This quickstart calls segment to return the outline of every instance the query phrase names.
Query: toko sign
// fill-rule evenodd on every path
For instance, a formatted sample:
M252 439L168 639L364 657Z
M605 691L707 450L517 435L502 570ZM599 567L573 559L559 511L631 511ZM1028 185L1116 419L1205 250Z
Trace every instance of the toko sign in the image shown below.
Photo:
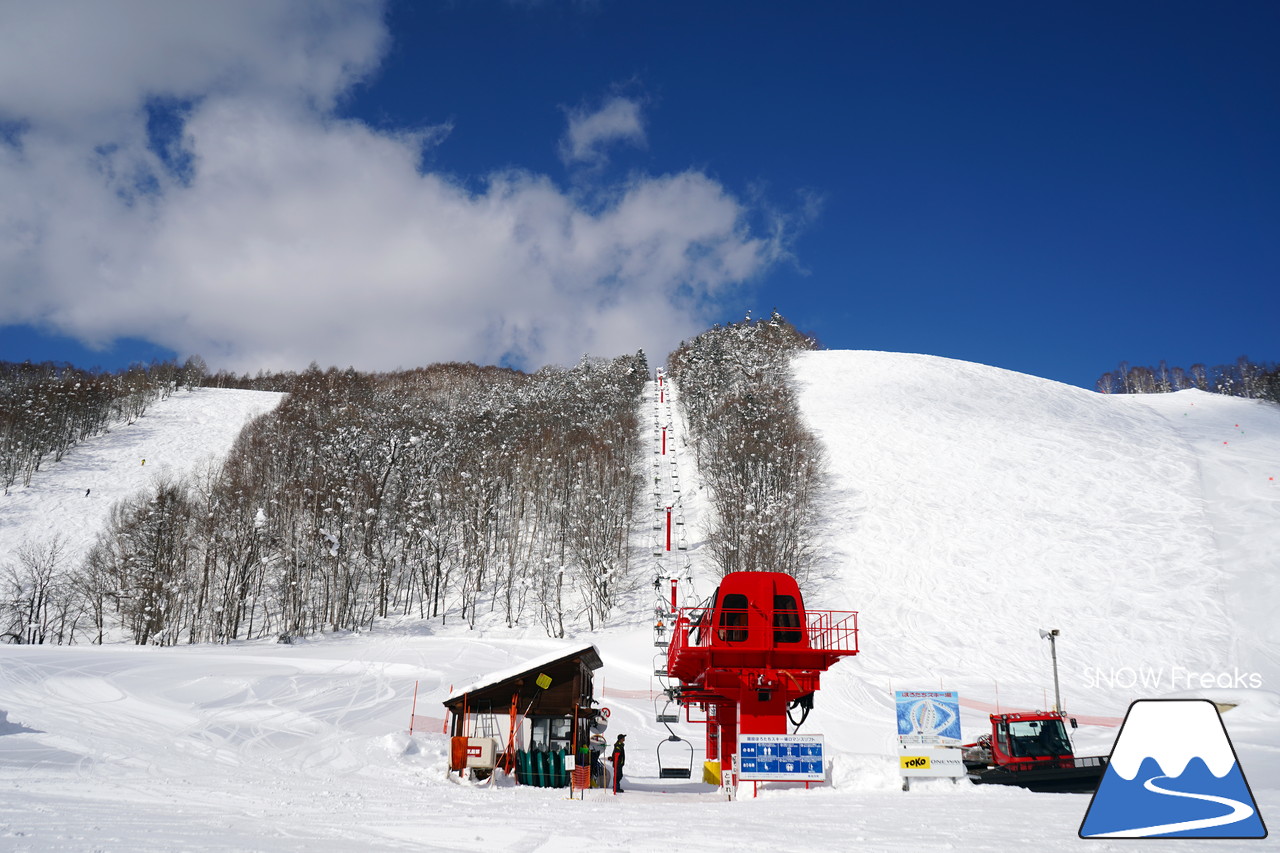
M949 777L956 778L965 776L967 771L958 749L935 747L904 747L899 756L899 772L902 777Z

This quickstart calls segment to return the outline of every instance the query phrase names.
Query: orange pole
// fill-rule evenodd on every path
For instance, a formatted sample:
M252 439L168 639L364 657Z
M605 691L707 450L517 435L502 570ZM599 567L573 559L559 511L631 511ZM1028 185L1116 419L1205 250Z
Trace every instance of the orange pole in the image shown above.
M518 705L518 693L513 692L510 712L509 733L506 754L504 757L504 768L508 775L514 775L516 763L515 748L515 740L514 742Z
M469 737L467 730L468 706L468 697L464 694L463 705L462 728L462 737ZM459 770L459 774L460 778L466 776L465 761L464 763L464 767Z

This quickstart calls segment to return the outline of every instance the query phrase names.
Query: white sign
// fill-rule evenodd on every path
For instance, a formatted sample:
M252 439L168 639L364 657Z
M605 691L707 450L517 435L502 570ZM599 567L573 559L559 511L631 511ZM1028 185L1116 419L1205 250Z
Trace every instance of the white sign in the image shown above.
M900 775L904 777L964 777L967 773L960 749L906 746L899 752L899 763Z

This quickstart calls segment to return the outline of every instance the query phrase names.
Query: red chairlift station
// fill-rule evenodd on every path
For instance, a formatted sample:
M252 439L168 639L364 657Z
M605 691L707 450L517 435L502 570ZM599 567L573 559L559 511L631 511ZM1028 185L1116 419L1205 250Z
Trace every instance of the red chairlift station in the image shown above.
M669 699L684 707L687 723L706 723L706 757L724 769L734 768L740 734L788 734L789 711L799 708L806 714L820 685L820 674L843 657L858 654L857 612L806 609L796 579L782 572L736 572L725 575L709 605L679 608L676 599L676 580L672 580L671 601L674 628L668 650L667 675L678 683L666 689ZM691 716L694 708L701 712L701 719Z

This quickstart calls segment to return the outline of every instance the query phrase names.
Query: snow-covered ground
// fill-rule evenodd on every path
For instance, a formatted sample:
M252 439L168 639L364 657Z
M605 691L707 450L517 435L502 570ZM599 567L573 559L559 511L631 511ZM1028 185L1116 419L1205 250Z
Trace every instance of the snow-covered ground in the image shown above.
M855 352L805 354L796 364L805 414L827 447L833 476L823 534L827 578L808 595L812 607L860 610L862 654L829 671L804 732L823 733L832 754L831 784L812 790L776 787L729 803L701 783L657 779L655 750L667 731L653 721L652 590L641 587L613 628L570 641L596 643L604 662L596 691L613 710L610 733L628 733L630 791L616 798L598 790L572 802L559 790L466 784L446 775L446 743L438 724L407 734L415 686L419 716L440 715L450 689L564 646L538 632L395 623L361 635L330 635L287 646L267 642L182 648L0 646L0 844L4 850L683 850L1114 850L1124 841L1081 841L1076 835L1089 798L931 782L901 792L893 752L892 689L945 687L962 691L966 737L984 732L988 707L1038 708L1053 702L1049 649L1037 630L1059 627L1063 701L1081 720L1080 751L1106 752L1130 699L1201 691L1191 676L1256 675L1263 689L1215 688L1212 697L1241 703L1223 717L1264 819L1280 814L1280 674L1275 650L1280 511L1280 421L1278 408L1191 392L1159 397L1107 397L1007 371L931 357ZM78 450L0 510L0 536L39 525L60 494L62 514L74 514L69 488L95 470L150 467L175 437L154 436L147 445L105 449L123 430ZM655 559L706 586L697 522L704 514L691 454L677 454L680 493L663 481L654 505L674 500L686 519L688 550L653 557L653 519L640 519L633 554L642 576L653 575ZM1156 842L1143 850L1263 849L1274 841ZM680 418L655 406L656 426L670 418L672 442L679 440Z

